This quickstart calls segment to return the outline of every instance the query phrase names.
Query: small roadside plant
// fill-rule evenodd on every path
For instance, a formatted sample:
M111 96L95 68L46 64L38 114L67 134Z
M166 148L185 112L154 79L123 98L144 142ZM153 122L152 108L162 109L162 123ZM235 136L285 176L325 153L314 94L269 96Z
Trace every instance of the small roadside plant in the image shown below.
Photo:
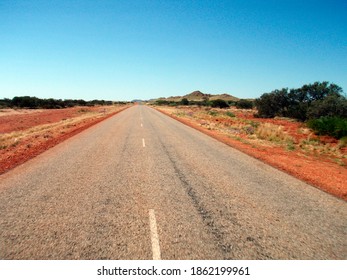
M228 110L225 114L229 117L234 118L235 116L235 114L229 111Z
M338 146L339 148L343 148L347 147L347 136L343 137L339 140Z
M210 110L212 111L208 111L208 114L212 116L217 116L218 114L218 112L216 111Z

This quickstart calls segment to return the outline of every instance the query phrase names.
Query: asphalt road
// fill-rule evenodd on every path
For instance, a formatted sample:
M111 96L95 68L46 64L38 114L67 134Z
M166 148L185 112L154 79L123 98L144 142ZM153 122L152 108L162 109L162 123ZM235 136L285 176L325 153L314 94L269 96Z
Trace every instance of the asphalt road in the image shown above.
M7 173L0 176L0 259L6 259L336 259L346 259L347 206L345 202L304 183L145 106L134 106L111 118L90 128Z

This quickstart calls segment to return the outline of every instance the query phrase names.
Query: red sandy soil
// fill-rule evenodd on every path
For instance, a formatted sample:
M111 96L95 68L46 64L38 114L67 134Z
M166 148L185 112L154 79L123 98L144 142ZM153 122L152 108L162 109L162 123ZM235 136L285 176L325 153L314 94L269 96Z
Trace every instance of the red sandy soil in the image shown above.
M72 124L52 128L47 131L24 138L12 145L8 147L0 149L0 174L1 174L21 164L54 146L88 128L112 116L129 107L130 106L120 106L116 108L102 107L78 107L63 109L41 110L2 110L0 113L0 135L17 131L19 132L42 125L58 123L58 122L81 116L81 115L92 112L98 113Z
M226 144L266 163L291 175L340 198L347 201L347 168L325 159L324 156L307 156L294 151L288 151L281 147L262 148L253 146L231 138L215 130L210 130L202 126L195 121L181 117L176 116L157 108L155 109L179 121L212 137ZM286 131L292 130L291 135L295 135L300 125L299 123L285 120L267 119L259 119L249 115L243 115L238 117L253 119L259 122L270 122L279 125L285 126ZM328 137L326 142L334 142L335 140ZM295 139L297 141L302 137L299 133Z

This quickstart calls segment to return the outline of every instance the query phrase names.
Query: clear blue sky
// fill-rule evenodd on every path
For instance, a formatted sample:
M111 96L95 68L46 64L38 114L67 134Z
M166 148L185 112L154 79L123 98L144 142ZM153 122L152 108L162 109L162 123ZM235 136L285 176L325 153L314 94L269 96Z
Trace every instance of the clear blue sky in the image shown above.
M28 95L44 98L70 98L120 100L145 99L175 95L183 95L195 90L213 94L228 93L241 98L255 98L265 92L284 87L293 88L317 81L328 81L338 84L347 93L347 0L341 0L262 0L162 1L128 0L100 1L0 0L0 98Z

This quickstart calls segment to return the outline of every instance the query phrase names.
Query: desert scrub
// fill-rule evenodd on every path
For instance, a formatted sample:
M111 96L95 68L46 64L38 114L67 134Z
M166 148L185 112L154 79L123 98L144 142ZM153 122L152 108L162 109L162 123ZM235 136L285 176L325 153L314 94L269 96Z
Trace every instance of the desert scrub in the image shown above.
M175 114L173 115L175 115L179 117L183 117L187 114L185 112L181 111L177 111L173 113Z
M211 116L217 116L218 114L218 112L213 110L209 111L208 110L208 114Z
M316 138L311 138L311 135L310 135L305 139L300 140L299 145L300 148L307 151L307 150L311 151L314 150L314 147L317 147L321 145L320 140Z
M194 112L192 111L188 111L187 110L186 115L190 117L194 117Z
M347 136L343 137L339 140L338 145L338 147L339 149L347 147Z
M228 111L224 114L227 115L229 117L234 118L235 116L235 114L229 111Z
M297 129L297 133L299 134L306 135L311 134L311 129L310 129L306 127L301 127Z
M294 142L290 141L288 141L287 144L287 150L291 151L295 150L295 147Z
M343 147L340 146L340 142L336 145L327 143L325 144L323 143L318 139L313 138L312 140L309 136L307 139L305 139L301 140L298 146L299 146L301 150L306 152L310 154L321 155L323 155L335 157L340 159L345 157L345 156L341 150Z
M273 142L294 142L294 140L288 133L284 131L283 126L276 125L269 123L263 123L258 126L258 127L255 132L255 133L259 139L267 140Z
M318 119L314 119L307 122L307 126L314 130L318 135L328 135L336 138L337 139L347 136L347 119L339 117L322 117Z
M243 131L248 135L251 135L255 133L255 129L254 127L250 125L247 125L243 127Z
M11 147L15 147L21 142L19 140L15 139L14 140L14 141L11 145Z
M261 123L251 120L246 122L254 128L258 128L260 124Z
M81 109L76 112L81 113L91 112L89 111L91 110L86 109Z

